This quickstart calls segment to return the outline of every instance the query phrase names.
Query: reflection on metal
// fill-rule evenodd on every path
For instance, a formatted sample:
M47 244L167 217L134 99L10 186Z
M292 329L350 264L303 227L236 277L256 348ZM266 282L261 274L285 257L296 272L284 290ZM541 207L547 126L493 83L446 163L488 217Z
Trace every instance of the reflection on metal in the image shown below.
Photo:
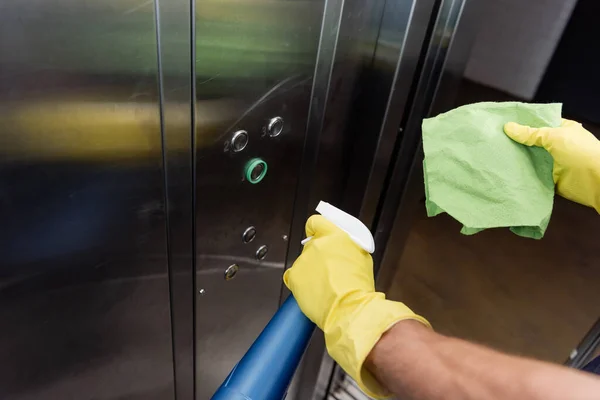
M396 142L402 138L398 129L410 110L411 88L418 72L418 65L423 47L427 42L427 32L431 18L437 11L433 0L407 2L386 2L381 30L372 68L371 80L363 83L367 88L362 100L368 104L365 108L366 114L357 124L357 129L377 133L370 137L366 134L356 145L362 156L356 164L355 170L359 178L348 191L362 194L355 200L360 206L359 216L369 226L374 227L378 203L385 188L386 174L393 160L393 154ZM367 172L361 174L359 169Z
M270 119L267 125L267 134L271 137L276 137L280 135L283 131L284 126L284 122L282 118L280 117L275 117L271 119Z
M321 133L323 126L330 86L331 77L335 59L341 18L343 11L344 0L326 1L319 29L319 44L311 90L310 105L308 116L300 174L302 178L298 183L295 194L296 198L295 202L296 206L293 212L292 225L290 229L292 233L290 243L289 252L293 257L300 254L300 242L303 238L304 233L303 229L306 218L309 213L310 190L314 182L315 172ZM287 259L287 267L291 266L291 260ZM284 296L279 300L283 301Z
M255 254L257 260L264 260L268 252L268 246L266 245L261 245L257 250Z
M406 239L411 213L407 214L403 208L408 206L407 202L401 203L403 198L406 194L408 185L417 178L417 174L412 173L416 165L420 163L421 123L423 118L429 114L443 73L446 60L466 0L443 0L434 23L431 27L431 39L424 56L423 63L409 114L399 127L403 129L402 137L396 143L394 163L387 173L387 187L380 201L380 212L376 219L377 229L375 236L376 246L376 251L373 256L376 270L378 274L377 281L378 289L385 291L387 283L391 281L391 277L402 249L401 243ZM394 237L395 246L385 246L391 241L390 237ZM473 23L466 19L465 24Z
M60 0L2 2L0 9L0 272L0 318L6 328L0 332L0 398L21 399L31 398L50 399L86 398L174 398L173 367L164 208L156 29L153 3L112 0L82 1Z
M235 277L239 270L239 266L236 264L232 264L225 270L224 277L227 281L232 279Z
M239 130L233 134L229 145L231 151L235 153L240 152L245 149L248 143L249 138L247 132L243 130ZM227 151L227 146L226 149Z
M249 243L253 241L255 239L256 235L256 229L254 226L250 226L244 231L242 235L242 239L244 243Z

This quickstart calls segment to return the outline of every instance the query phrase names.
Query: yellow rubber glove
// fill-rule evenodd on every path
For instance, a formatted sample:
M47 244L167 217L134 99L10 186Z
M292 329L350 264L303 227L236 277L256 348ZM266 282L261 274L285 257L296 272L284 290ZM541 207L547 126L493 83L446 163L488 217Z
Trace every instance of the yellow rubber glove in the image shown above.
M364 361L382 335L397 322L406 319L413 319L430 326L424 318L417 315L402 303L386 300L384 294L375 292L372 257L361 248L343 231L320 215L313 215L306 223L306 234L313 237L305 246L301 255L283 277L285 283L292 292L304 314L324 331L327 349L329 353L348 374L353 377L365 393L374 398L386 398L389 394L363 366Z
M533 128L512 122L505 124L504 130L507 135L514 140L529 147L533 145L544 147L552 156L554 160L553 175L557 193L568 199L587 206L594 207L600 214L600 141L580 124L574 121L563 119L560 127L554 128L547 127L541 128Z

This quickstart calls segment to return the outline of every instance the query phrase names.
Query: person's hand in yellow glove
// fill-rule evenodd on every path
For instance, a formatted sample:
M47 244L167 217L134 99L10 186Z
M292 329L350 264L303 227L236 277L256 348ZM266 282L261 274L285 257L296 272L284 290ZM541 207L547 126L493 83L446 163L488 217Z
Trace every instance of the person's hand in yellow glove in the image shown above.
M413 312L403 303L386 300L384 294L375 292L372 260L370 255L356 244L346 233L320 215L313 215L306 223L306 234L313 237L304 247L302 254L284 275L284 281L295 297L303 313L324 331L327 349L329 353L347 373L355 379L365 393L376 398L383 398L390 395L363 366L365 360L382 335L396 323L402 320L413 319L429 326L427 321Z
M557 399L587 400L596 399L600 389L600 379L586 373L547 363L504 354L458 339L438 334L431 330L427 321L414 313L402 303L386 300L383 294L375 292L371 256L353 242L347 234L321 216L313 216L307 221L306 232L312 238L305 246L302 254L284 275L284 281L291 290L304 314L324 331L328 351L346 372L354 378L363 390L372 397L383 398L393 393L399 398L409 400L483 399L490 400L518 399L523 400L542 400Z
M568 199L593 208L600 212L600 141L580 124L574 121L563 119L561 126L556 128L545 127L541 128L534 128L511 122L505 124L504 131L509 137L519 143L529 146L540 146L546 149L552 156L554 160L553 175L557 193Z

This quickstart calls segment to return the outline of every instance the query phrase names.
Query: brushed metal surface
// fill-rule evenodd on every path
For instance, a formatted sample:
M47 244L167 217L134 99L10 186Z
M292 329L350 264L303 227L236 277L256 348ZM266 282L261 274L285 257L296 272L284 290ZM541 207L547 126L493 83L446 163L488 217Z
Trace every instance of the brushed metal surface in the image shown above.
M208 399L250 345L278 307L281 287L281 279L286 257L291 220L306 129L306 125L323 11L324 1L286 1L196 0L195 5L195 116L196 264L196 287L206 289L205 295L196 297L196 399ZM251 184L244 176L244 167L248 161L258 157L268 164L267 175L258 184ZM243 151L236 153L228 151L230 137L239 129L248 132L248 143ZM269 121L278 116L285 121L281 134L271 138L267 133ZM250 243L244 243L239 239L248 226L256 227L256 239ZM224 280L224 272L231 263L240 265L235 279ZM256 260L255 253L261 245L267 245L269 250L264 260Z
M193 177L193 132L194 118L192 66L193 54L192 39L193 35L192 0L155 0L156 8L156 20L159 61L159 82L162 124L162 151L164 170L164 186L168 251L170 301L172 328L175 393L177 400L193 400L195 395L195 349L194 326L195 320L194 307L196 295L200 296L206 291L201 288L195 288L194 271L194 213L193 200L195 195Z
M365 88L359 101L362 117L355 122L357 132L356 149L357 158L353 166L354 179L346 190L349 204L347 208L356 213L367 226L375 228L378 203L385 188L386 174L393 160L394 145L401 135L398 129L402 120L407 118L410 107L412 85L418 74L418 65L423 46L427 45L427 30L431 17L437 10L438 5L432 0L421 1L386 2L377 39L377 45L372 62L360 83Z
M112 0L79 1L67 0L4 1L0 7L0 221L0 314L3 329L0 333L0 397L14 399L170 399L174 397L168 281L163 206L160 120L157 83L157 56L154 7L152 2Z

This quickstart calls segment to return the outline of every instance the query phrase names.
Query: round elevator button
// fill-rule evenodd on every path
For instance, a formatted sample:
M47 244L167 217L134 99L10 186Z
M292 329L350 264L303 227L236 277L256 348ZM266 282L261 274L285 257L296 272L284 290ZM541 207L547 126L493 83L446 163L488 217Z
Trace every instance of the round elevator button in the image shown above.
M266 175L268 167L267 168L267 163L263 160L259 158L255 158L247 162L244 169L244 175L247 180L252 184L256 184L262 181Z
M275 117L270 119L267 125L267 134L271 137L276 137L280 135L283 131L284 123L283 119L280 117Z
M234 278L239 270L239 266L236 264L232 264L225 270L224 275L224 279L228 281Z
M249 243L255 239L256 235L256 229L254 226L250 226L243 232L242 237L244 243Z
M249 140L248 133L244 130L240 130L235 132L232 136L231 141L231 151L235 153L240 152L245 149L247 145Z
M256 259L259 260L264 260L268 252L268 247L267 245L263 245L259 247L256 252Z

